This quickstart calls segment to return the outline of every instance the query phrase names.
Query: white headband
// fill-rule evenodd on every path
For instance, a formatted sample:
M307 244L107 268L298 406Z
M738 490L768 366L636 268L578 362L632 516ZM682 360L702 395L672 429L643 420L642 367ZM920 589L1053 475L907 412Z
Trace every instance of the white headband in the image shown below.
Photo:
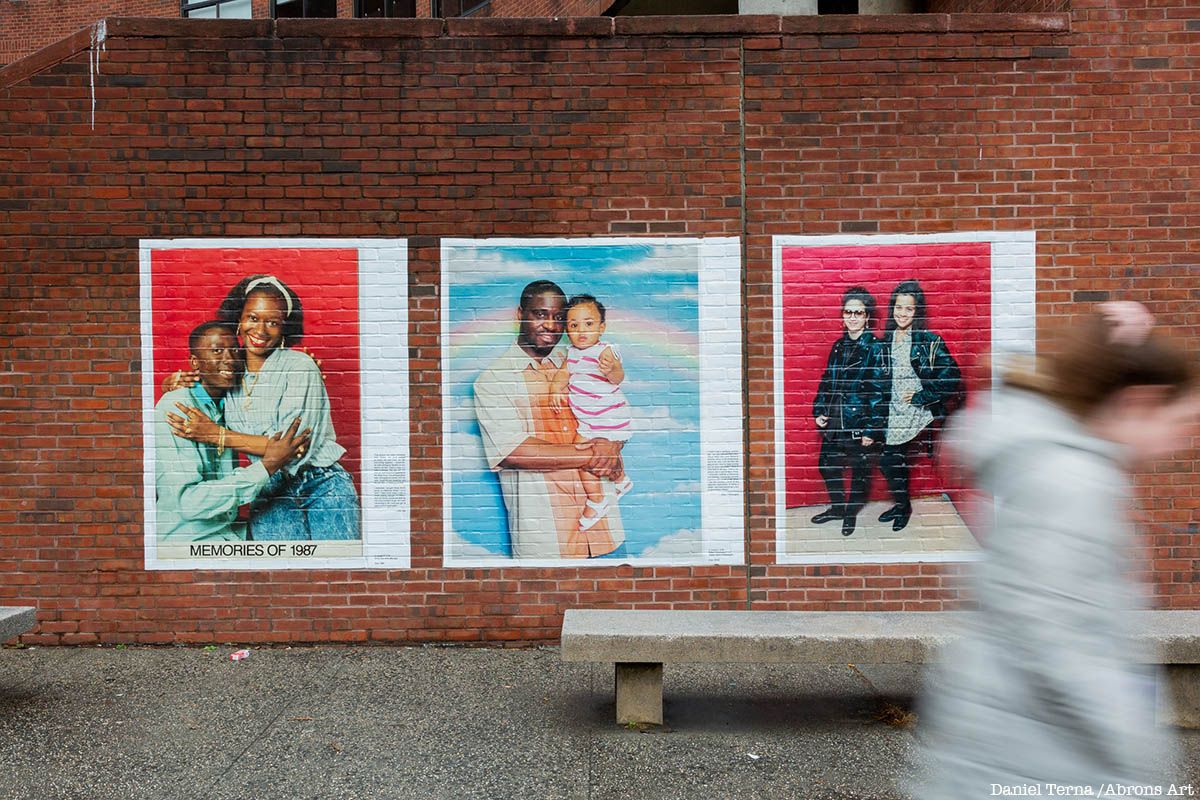
M286 303L287 311L287 316L290 317L293 311L293 306L290 293L286 287L274 276L269 275L250 281L245 290L245 295L248 296L255 289L263 285L268 285L278 289Z

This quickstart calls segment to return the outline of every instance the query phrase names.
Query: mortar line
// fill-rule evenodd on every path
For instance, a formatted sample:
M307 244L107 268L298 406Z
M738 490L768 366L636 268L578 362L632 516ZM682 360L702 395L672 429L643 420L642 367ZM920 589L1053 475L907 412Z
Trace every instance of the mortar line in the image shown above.
M593 775L592 770L594 758L596 754L596 746L597 734L594 732L589 732L588 736L586 786L586 796L587 800L593 800ZM596 673L596 666L592 663L588 663L589 685L590 694L594 697L596 693L595 685Z
M745 36L739 38L739 162L740 200L739 213L741 218L740 261L742 295L741 312L741 339L742 343L741 374L742 385L745 389L743 397L743 498L744 550L746 593L745 608L752 611L752 517L750 503L749 471L751 400L748 363L749 353L748 319L749 313L746 295L749 289L747 263L748 250L747 245L748 228L747 207L745 86Z

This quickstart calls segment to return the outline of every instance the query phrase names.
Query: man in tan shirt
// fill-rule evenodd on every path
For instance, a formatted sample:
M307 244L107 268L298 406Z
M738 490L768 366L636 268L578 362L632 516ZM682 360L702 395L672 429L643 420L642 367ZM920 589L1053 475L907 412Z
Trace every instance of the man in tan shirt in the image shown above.
M589 558L613 553L624 545L624 532L615 502L604 519L586 531L580 530L579 520L587 497L579 471L583 469L605 479L605 493L613 492L609 479L621 473L621 443L598 438L583 444L575 444L577 422L567 407L556 411L551 404L551 381L565 359L565 349L558 346L564 332L566 297L561 288L549 281L535 281L524 288L517 311L519 331L516 341L483 371L474 384L475 406L489 467L498 473L507 512L514 559Z

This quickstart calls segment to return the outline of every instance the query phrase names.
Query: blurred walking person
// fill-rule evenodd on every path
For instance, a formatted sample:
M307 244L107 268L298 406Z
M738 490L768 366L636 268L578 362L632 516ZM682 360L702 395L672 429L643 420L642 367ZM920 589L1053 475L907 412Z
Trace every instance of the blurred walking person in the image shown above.
M1129 612L1143 606L1142 590L1132 576L1134 533L1126 517L1131 491L1128 471L1187 446L1200 418L1195 369L1182 353L1153 330L1153 318L1140 303L1107 303L1065 332L1049 356L1025 370L1010 371L991 408L973 408L951 427L947 443L958 451L978 487L995 498L994 529L988 531L974 586L978 610L932 677L921 716L922 737L936 769L931 781L915 795L926 800L958 800L1024 793L1049 783L1100 790L1137 785L1169 785L1171 777L1151 771L1156 760L1171 764L1172 736L1155 725L1155 670L1146 665Z

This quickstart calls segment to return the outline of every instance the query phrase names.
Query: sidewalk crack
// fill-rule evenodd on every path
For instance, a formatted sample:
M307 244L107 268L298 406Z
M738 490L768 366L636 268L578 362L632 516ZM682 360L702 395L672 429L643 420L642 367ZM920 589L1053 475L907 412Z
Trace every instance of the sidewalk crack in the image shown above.
M205 787L200 796L205 797L211 796L211 792L220 784L241 759L250 749L263 740L266 735L295 704L296 700L302 696L303 689L299 689L284 700L276 713L254 736ZM334 666L321 676L319 685L329 687L336 685L336 677L343 669L345 662L345 657L336 658Z

